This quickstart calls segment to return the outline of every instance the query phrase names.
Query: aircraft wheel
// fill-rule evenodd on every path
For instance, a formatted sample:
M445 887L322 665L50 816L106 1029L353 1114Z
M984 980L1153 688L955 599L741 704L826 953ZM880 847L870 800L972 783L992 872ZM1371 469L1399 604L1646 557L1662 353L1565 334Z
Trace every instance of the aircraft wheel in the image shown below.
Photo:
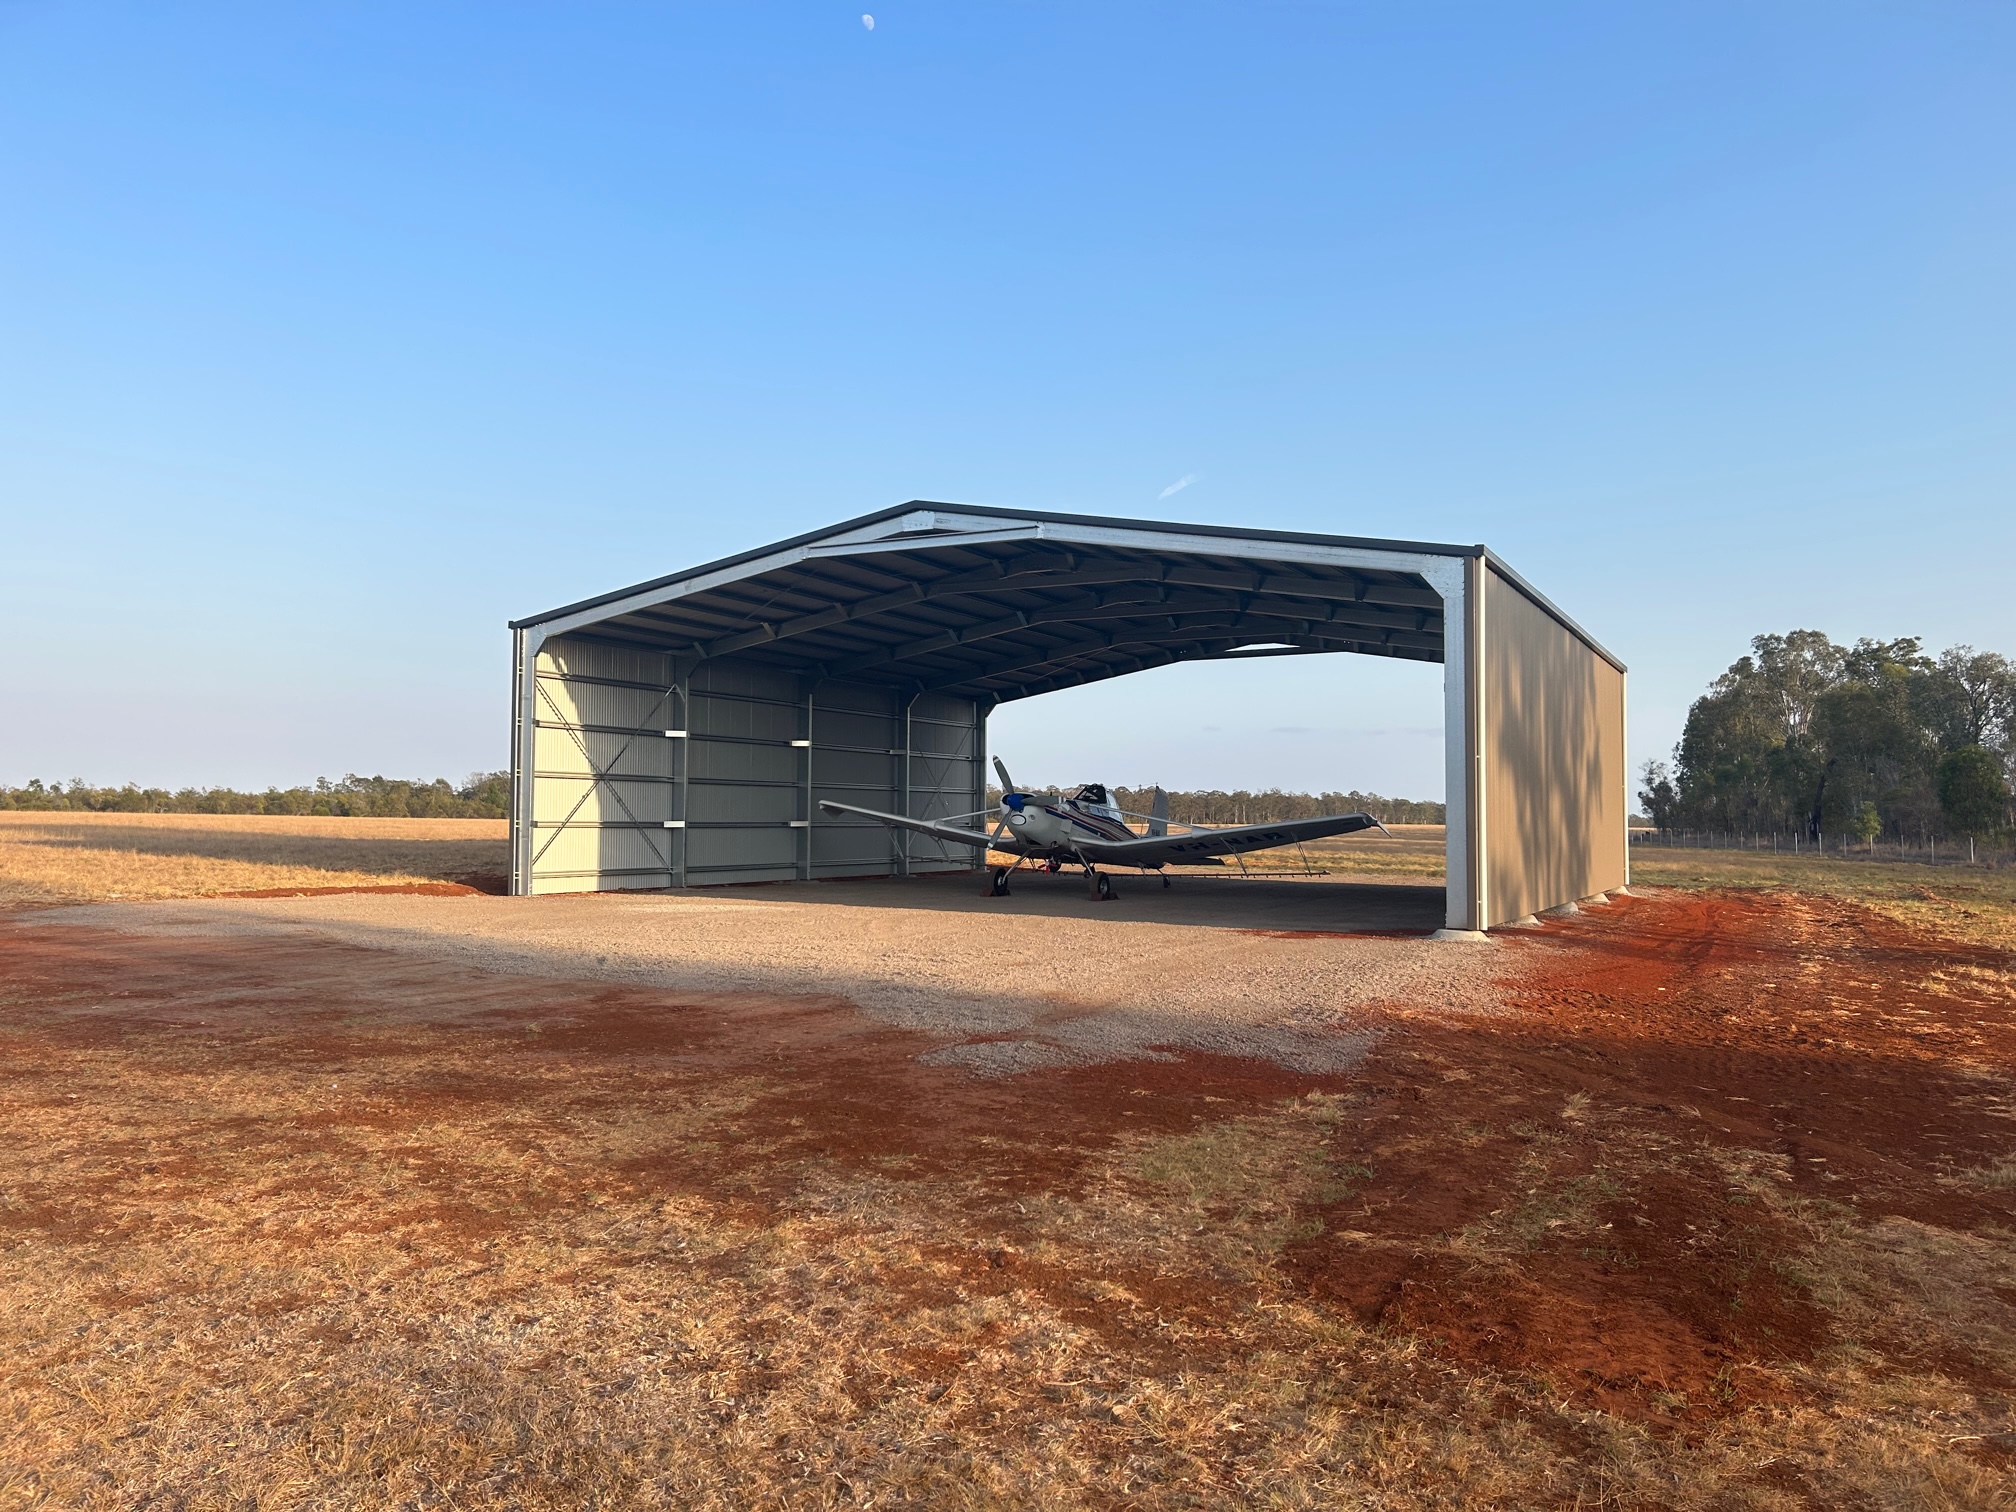
M1164 874L1161 879L1161 884L1165 889L1172 886L1172 880L1168 875Z
M992 872L986 895L995 897L1008 896L1010 892L1007 879L1009 874L1008 868L994 868Z
M1093 892L1094 897L1101 901L1113 901L1116 895L1110 877L1103 873L1095 873Z
M1052 857L1046 863L1046 871L1050 874L1054 875L1061 870L1062 863L1056 858Z

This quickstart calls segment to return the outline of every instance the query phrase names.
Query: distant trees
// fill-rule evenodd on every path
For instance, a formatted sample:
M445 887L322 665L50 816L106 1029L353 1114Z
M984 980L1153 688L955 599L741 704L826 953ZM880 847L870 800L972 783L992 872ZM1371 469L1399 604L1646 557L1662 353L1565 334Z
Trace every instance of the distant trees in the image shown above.
M1169 791L1170 817L1180 823L1218 826L1266 822L1366 811L1388 823L1444 824L1446 810L1442 802L1398 799L1354 791L1313 794L1272 789L1256 792L1241 789L1228 792L1219 790ZM1110 795L1122 810L1145 815L1153 808L1154 787L1110 787ZM990 804L999 803L1000 790L990 784L987 797Z
M163 788L93 787L79 780L45 786L38 778L19 788L0 787L0 810L316 815L360 817L499 818L508 817L509 773L473 773L458 788L442 778L428 782L348 775L339 781L319 780L315 785L251 793L222 788L168 790ZM1337 813L1369 812L1389 823L1443 823L1442 803L1387 798L1359 792L1313 794L1265 790L1170 792L1171 817L1181 822L1203 824L1253 823ZM1113 788L1111 793L1122 808L1146 814L1153 803L1153 788ZM998 801L999 791L989 786L989 803Z
M2010 801L2010 788L2001 761L1990 751L1977 744L1963 746L1946 753L1940 760L1937 775L1937 789L1941 807L1955 828L1966 834L1988 835L2006 825Z
M472 773L459 788L440 777L431 781L347 775L339 781L320 779L312 786L248 793L225 788L144 789L130 783L121 787L92 787L80 779L46 786L37 778L18 788L0 787L0 810L315 815L356 817L501 818L508 816L509 772Z
M1441 802L1395 799L1358 791L1312 794L1276 789L1258 792L1209 790L1169 791L1170 817L1178 822L1215 826L1266 822L1367 811L1387 823L1445 823L1445 807ZM1146 814L1152 807L1154 788L1113 788L1114 799L1125 810Z
M1639 796L1646 812L1660 828L1685 827L1919 839L1951 835L1993 836L2011 828L2010 779L2016 764L2016 667L2005 656L1961 646L1930 658L1916 638L1838 645L1818 631L1799 630L1753 639L1751 653L1739 659L1693 704L1672 762L1648 762Z

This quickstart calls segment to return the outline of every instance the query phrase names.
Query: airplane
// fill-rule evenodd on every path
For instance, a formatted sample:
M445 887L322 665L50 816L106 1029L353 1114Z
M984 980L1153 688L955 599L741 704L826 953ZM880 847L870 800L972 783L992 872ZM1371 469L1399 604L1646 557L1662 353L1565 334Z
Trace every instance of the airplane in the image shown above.
M1003 791L992 832L966 827L954 821L982 818L996 810L982 810L938 820L916 819L823 799L818 806L828 814L854 814L900 829L1017 857L1014 867L991 867L987 896L1007 896L1009 875L1025 862L1042 862L1052 874L1073 861L1084 868L1091 897L1107 902L1116 896L1109 876L1098 869L1101 863L1158 872L1171 863L1199 862L1377 827L1391 837L1379 819L1363 813L1219 828L1178 824L1181 833L1172 832L1166 793L1158 788L1151 815L1130 815L1113 804L1104 785L1088 782L1061 798L1017 790L1002 759L993 760ZM1146 820L1146 834L1137 834L1126 821L1130 818Z

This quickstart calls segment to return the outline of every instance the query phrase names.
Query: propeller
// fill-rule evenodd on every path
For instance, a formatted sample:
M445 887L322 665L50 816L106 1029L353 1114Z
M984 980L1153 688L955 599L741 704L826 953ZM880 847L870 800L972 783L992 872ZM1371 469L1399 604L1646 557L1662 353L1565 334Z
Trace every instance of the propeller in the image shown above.
M1008 800L1015 792L1014 784L1003 760L998 755L993 758L993 765L1001 781L1003 802L989 836L990 842L999 840L1007 830L1005 811L1009 806Z

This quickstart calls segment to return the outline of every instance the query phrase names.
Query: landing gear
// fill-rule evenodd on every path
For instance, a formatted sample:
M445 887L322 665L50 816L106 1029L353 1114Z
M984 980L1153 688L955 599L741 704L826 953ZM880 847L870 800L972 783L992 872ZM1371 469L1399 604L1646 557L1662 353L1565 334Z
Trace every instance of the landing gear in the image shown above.
M1161 876L1161 884L1165 889L1171 887L1173 881L1166 873Z
M997 868L991 870L989 885L984 895L995 897L1009 896L1008 879L1010 868Z
M1097 901L1112 901L1116 896L1110 878L1104 873L1088 868L1088 884L1090 896Z
M1062 862L1057 858L1053 856L1046 861L1045 866L1046 872L1053 875L1062 869Z

